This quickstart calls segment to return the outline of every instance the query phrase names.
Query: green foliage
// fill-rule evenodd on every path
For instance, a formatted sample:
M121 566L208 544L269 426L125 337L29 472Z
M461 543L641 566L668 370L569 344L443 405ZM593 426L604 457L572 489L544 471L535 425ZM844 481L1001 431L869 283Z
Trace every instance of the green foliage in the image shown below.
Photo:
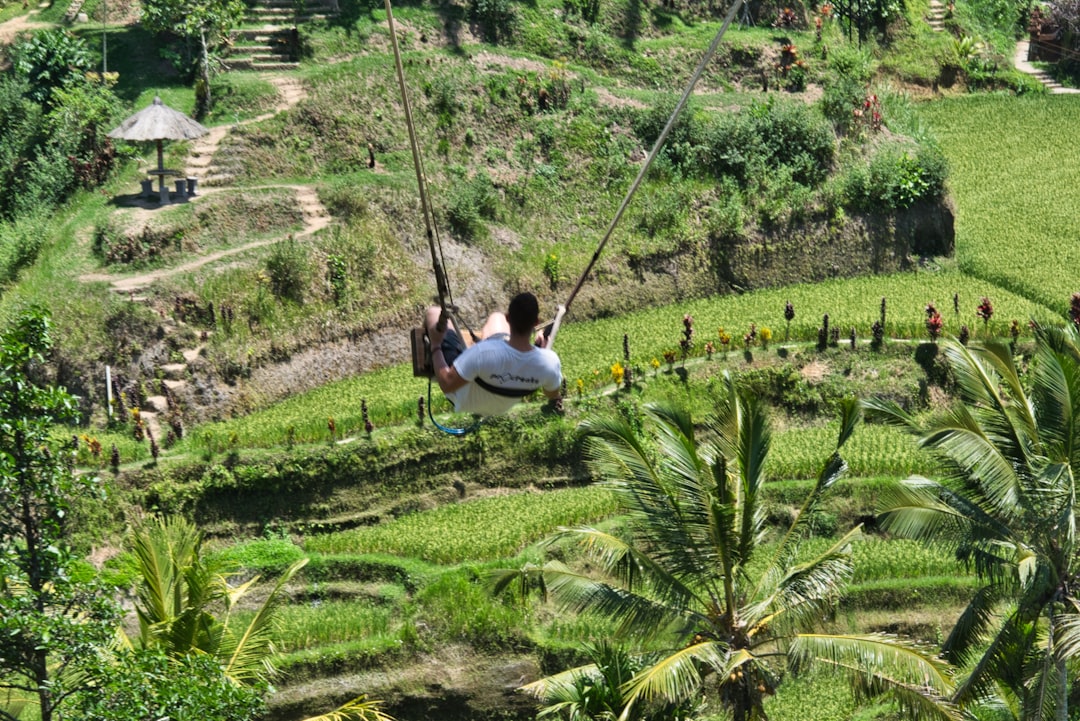
M180 658L192 653L205 654L216 661L222 673L235 683L259 686L273 671L273 618L283 600L282 587L307 562L304 558L288 566L246 625L233 619L232 610L255 581L233 588L227 581L233 570L224 559L202 556L202 534L189 522L177 517L170 519L150 519L133 530L131 540L140 576L135 605L139 621L139 641L143 648L158 648L172 658Z
M75 475L66 451L53 442L50 429L55 423L73 420L77 412L74 398L63 389L47 383L44 363L53 348L50 317L42 311L32 311L22 316L0 336L0 435L0 575L0 689L34 696L40 721L59 719L73 692L92 681L98 654L113 634L117 611L98 585L73 575L74 559L67 534L68 515L76 499L98 493L97 478Z
M62 69L69 74L59 78L56 71L42 70L36 87L27 77L8 73L0 74L0 217L10 218L46 213L78 186L96 186L105 180L112 167L115 151L105 135L118 112L118 101L110 88L102 84L85 80L80 71L69 71L66 65ZM50 50L28 41L36 53ZM47 101L35 100L41 94L47 94ZM57 49L58 58L65 58L63 49ZM46 75L55 82L46 85Z
M611 514L615 509L614 497L604 489L589 487L546 492L542 494L526 493L479 499L443 506L435 510L406 516L375 527L356 529L308 539L305 547L308 551L323 553L390 553L442 564L495 559L513 556L525 546L551 533L559 526L598 520Z
M469 643L480 649L502 652L525 645L521 627L521 612L518 607L503 603L491 597L485 585L474 571L462 569L444 573L415 594L417 603L423 610L416 617L416 623L429 626L433 637L445 643Z
M116 221L108 220L95 228L92 238L92 250L103 263L141 266L180 250L184 232L183 228L164 226L143 225L137 235L117 226Z
M478 24L486 41L493 43L504 42L513 36L518 22L517 15L510 0L469 0L468 9L470 19Z
M918 113L929 123L954 171L948 184L960 209L956 222L957 258L962 271L997 284L1064 313L1070 296L1080 284L1074 268L1080 268L1080 247L1071 241L1080 233L1080 218L1069 209L1080 206L1080 168L1069 162L1031 151L1031 128L1039 128L1041 138L1064 138L1080 120L1080 108L1057 97L1008 98L985 96L974 96L921 106ZM992 118L992 142L988 142L987 119ZM1047 167L1056 168L1056 173L1046 174Z
M246 8L244 0L193 0L179 4L168 0L149 0L143 4L140 23L152 33L174 33L181 38L189 41L182 47L189 54L194 45L206 43L201 49L208 52L242 21ZM194 59L189 55L185 62L190 62Z
M445 213L450 227L465 240L474 240L482 237L487 230L483 220L495 220L498 208L498 198L489 176L483 170L470 177L466 177L463 169L459 174L459 181L449 189Z
M285 572L291 565L304 558L304 551L288 539L276 538L265 538L246 541L231 546L216 554L231 566L261 574L280 574Z
M9 223L0 223L0 284L6 284L15 280L20 270L33 264L45 239L41 229L45 220L35 215L28 215Z
M280 608L276 614L275 647L281 654L294 654L299 651L315 649L350 643L362 639L373 646L388 648L401 642L399 610L394 604L365 602L360 599L322 599L317 596L307 603L294 602ZM253 612L239 611L235 617L237 622L244 623L253 616Z
M1080 652L1080 617L1070 591L1062 588L1060 580L1075 574L1076 487L1071 466L1078 458L1073 411L1080 406L1080 334L1075 326L1038 330L1033 372L1023 379L1005 343L970 344L947 343L944 350L958 384L961 405L923 422L893 404L875 399L866 402L868 409L911 432L942 464L941 482L915 477L895 486L882 502L884 528L917 541L938 540L954 548L958 559L972 567L981 585L959 618L943 647L946 657L971 669L957 690L957 702L976 705L1005 688L1027 716L1056 711L1055 718L1067 717L1069 676L1065 664ZM1040 621L1056 631L1043 641L1030 630Z
M279 299L302 303L309 283L309 258L307 249L291 235L286 239L274 245L266 261L266 269L269 279L271 292Z
M839 453L859 422L856 402L845 402L834 449L821 466L817 481L776 546L763 548L762 481L771 443L763 406L726 376L706 422L709 440L699 439L690 413L675 403L647 406L648 432L640 434L622 418L600 415L587 422L589 467L616 493L629 520L625 534L590 528L569 529L560 535L578 543L590 562L605 570L604 576L554 561L543 566L493 572L491 582L496 593L531 577L565 610L594 613L617 623L617 633L644 647L653 642L666 651L649 658L622 689L623 715L637 703L688 703L700 694L706 667L717 683L720 701L735 721L761 718L763 701L779 687L784 668L822 662L852 670L857 688L895 689L897 696L916 704L915 718L957 718L946 698L952 686L944 666L912 646L880 636L843 637L815 632L824 612L833 605L852 570L849 546L859 537L857 529L801 563L800 552L823 497L847 469ZM581 673L597 674L596 666L566 672L532 683L525 689L544 698L568 688ZM916 699L908 694L918 684Z
M94 691L78 695L75 721L129 721L133 719L196 718L212 721L253 721L264 712L263 688L253 688L236 684L224 674L217 660L206 655L190 654L171 658L157 649L118 651L117 656L101 661L102 679Z
M835 142L832 131L827 122L800 103L778 102L772 95L766 103L756 102L738 114L725 114L716 119L707 133L706 164L716 176L731 175L744 187L767 174L783 167L789 168L794 182L812 187L824 179L832 165L835 153Z
M935 146L920 145L913 156L907 149L889 145L874 154L865 168L854 168L846 178L845 196L852 207L863 210L898 210L908 208L920 201L939 197L944 191L944 184L947 174L947 165L944 155Z
M64 30L49 29L37 31L27 39L15 44L11 51L12 66L16 73L29 81L28 97L33 101L48 106L52 104L52 94L55 89L63 87L81 77L91 66L91 59L85 41Z

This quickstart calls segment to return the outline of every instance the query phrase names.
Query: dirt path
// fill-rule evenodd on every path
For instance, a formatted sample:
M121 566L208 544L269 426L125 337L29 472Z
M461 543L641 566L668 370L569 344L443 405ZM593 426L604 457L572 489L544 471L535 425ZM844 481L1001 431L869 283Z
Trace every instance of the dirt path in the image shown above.
M113 290L119 293L128 294L140 291L158 280L193 271L222 259L277 242L276 237L250 242L236 247L219 250L178 266L149 272L133 276L119 277L110 274L94 273L80 276L80 282L110 282ZM294 234L295 239L302 239L328 226L330 221L329 214L319 200L316 191L313 187L304 185L265 185L252 187L252 189L292 189L296 194L296 201L301 211L304 225L303 229Z
M124 277L102 273L85 274L79 278L84 282L109 282L115 292L126 294L136 293L159 280L192 271L225 258L276 242L276 239L264 239L211 253L175 267ZM316 189L308 185L263 185L250 188L285 188L293 190L303 218L303 228L293 235L298 239L305 238L328 226L331 220L328 212L319 200ZM211 171L214 155L223 139L235 125L213 127L208 134L194 141L184 169L187 176L206 178ZM265 120L296 105L305 97L303 86L297 78L275 75L266 78L279 90L279 100L272 112L239 122L243 125ZM158 208L157 204L135 209L133 219L135 225L149 221ZM198 202L199 198L222 191L228 184L219 182L216 187L202 190L191 202Z
M0 46L10 44L19 33L52 26L52 23L36 22L31 19L37 13L34 11L26 15L19 16L0 24Z

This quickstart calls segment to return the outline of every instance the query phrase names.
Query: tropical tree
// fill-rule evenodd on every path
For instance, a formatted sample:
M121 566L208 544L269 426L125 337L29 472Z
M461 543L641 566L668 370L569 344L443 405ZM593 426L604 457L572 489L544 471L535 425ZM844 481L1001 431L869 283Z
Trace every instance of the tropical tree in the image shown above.
M51 433L55 423L75 419L75 398L47 381L46 362L52 346L50 318L42 311L30 311L0 335L0 688L6 700L0 703L0 719L16 720L23 706L34 706L35 717L45 721L57 718L70 697L90 680L97 667L99 651L110 643L118 613L109 597L95 583L79 581L72 568L77 560L70 543L70 513L75 502L101 493L96 478L74 475L69 453Z
M246 7L242 0L144 0L141 22L150 32L163 33L173 33L184 39L189 45L193 41L198 42L198 54L195 60L196 76L196 116L201 118L209 111L211 102L210 82L213 50L226 41L231 31L242 22Z
M791 526L768 548L762 493L771 436L762 403L738 390L731 376L724 375L724 391L717 396L700 441L689 412L668 403L645 406L648 437L642 437L625 417L598 417L585 422L587 458L592 470L619 496L628 519L625 536L587 527L566 531L607 574L603 579L553 561L538 569L507 570L493 575L496 592L519 581L522 573L539 574L548 593L567 610L596 613L613 620L620 635L640 641L652 655L621 688L623 720L656 704L681 704L698 695L710 684L735 721L764 719L764 699L777 690L783 670L799 670L810 662L821 662L852 673L859 693L890 692L903 711L916 718L955 718L957 710L943 700L953 690L945 663L927 656L917 646L879 635L833 635L810 632L832 609L852 571L850 546L861 533L856 527L814 558L800 558L800 542L807 537L821 499L847 469L838 451L855 430L860 414L854 398L843 403L836 449L827 457L815 484ZM595 663L532 684L528 689L544 697L556 686L572 684L576 675L598 673Z
M959 559L973 568L982 583L943 645L947 660L971 666L953 698L960 704L977 704L993 695L1011 700L1024 719L1067 719L1071 682L1066 664L1080 653L1080 564L1077 560L1077 488L1072 465L1080 461L1080 334L1072 327L1036 329L1037 348L1028 379L1021 376L1009 347L999 341L966 347L954 341L943 347L958 388L960 402L952 409L923 423L891 402L869 401L872 412L915 433L921 445L937 456L943 470L938 481L913 476L882 498L883 527L898 535L953 544Z
M136 604L140 630L138 641L142 647L163 649L171 657L180 658L191 653L203 653L217 659L225 675L237 682L250 683L264 680L273 673L272 617L285 598L282 588L307 561L306 557L292 564L277 581L266 599L246 626L237 629L232 614L237 603L258 580L258 575L240 586L231 586L228 581L234 570L225 560L202 555L202 536L196 527L181 517L150 519L133 530L132 543L139 573ZM213 614L219 607L224 608L221 616Z

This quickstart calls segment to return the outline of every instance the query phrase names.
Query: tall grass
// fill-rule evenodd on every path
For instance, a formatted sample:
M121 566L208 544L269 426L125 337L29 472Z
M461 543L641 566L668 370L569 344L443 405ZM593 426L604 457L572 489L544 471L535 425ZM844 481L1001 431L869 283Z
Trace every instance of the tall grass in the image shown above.
M444 564L505 558L512 556L529 544L542 539L560 527L595 521L615 512L617 506L613 495L604 488L586 487L539 493L523 493L473 500L440 507L434 510L411 515L374 527L355 529L308 539L305 545L307 551L321 553L385 553L418 558L428 562Z
M275 645L281 652L287 653L352 642L363 638L368 644L381 645L380 639L396 639L401 625L400 610L388 606L344 601L316 601L287 605L277 609ZM253 612L237 613L241 627L250 621Z
M1080 205L1080 164L1075 146L1060 139L1071 137L1080 122L1080 98L1064 95L1015 98L979 95L945 100L920 106L922 115L933 128L951 165L950 188L957 202L957 255L962 271L1064 313L1072 293L1080 290L1080 218L1075 211Z

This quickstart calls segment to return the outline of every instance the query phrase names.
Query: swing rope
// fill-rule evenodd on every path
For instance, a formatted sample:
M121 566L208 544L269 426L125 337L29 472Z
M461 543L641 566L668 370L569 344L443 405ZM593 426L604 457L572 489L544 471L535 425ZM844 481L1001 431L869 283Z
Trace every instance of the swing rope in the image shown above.
M553 346L560 323L591 273L622 217L683 110L709 62L714 56L724 35L745 0L734 0L719 30L701 59L681 97L617 210L593 255L565 302L558 307L555 319L543 332L549 348ZM436 227L428 196L425 171L417 139L408 95L390 0L384 0L395 63L395 68L400 89L417 180L427 239L434 271L441 310L438 326L440 330L445 329L448 320L453 320L455 327L463 327L455 316L457 309L454 303L443 261L442 243ZM432 378L429 378L428 397L428 416L437 428L451 435L463 436L479 428L479 421L468 427L453 428L442 425L435 418L432 411ZM467 329L476 342L476 334Z
M403 65L396 33L396 29L390 0L384 0L395 64L395 69L403 105L425 228L425 233L432 261L441 313L438 325L439 330L445 330L447 321L452 320L455 328L464 328L476 342L477 335L458 316L458 309L454 301L448 277L443 260L444 256L441 239L429 200L426 171L420 151L404 75Z
M667 123L658 137L637 176L631 185L588 264L562 307L568 311L575 298L585 283L628 206L646 175L690 97L694 88L706 69L708 63L714 56L722 39L744 0L735 0L728 12L721 27L698 65Z

